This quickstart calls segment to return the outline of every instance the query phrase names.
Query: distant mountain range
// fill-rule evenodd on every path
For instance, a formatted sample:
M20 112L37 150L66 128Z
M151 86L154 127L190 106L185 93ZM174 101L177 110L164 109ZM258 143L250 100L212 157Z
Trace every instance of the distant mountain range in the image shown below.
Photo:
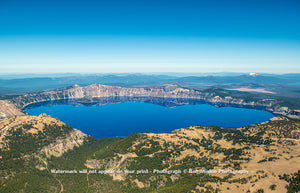
M219 75L191 76L181 76L159 75L137 74L102 74L90 75L68 74L64 74L44 75L44 77L36 77L32 75L23 76L23 78L17 78L17 76L3 76L5 75L0 76L0 95L13 94L21 94L40 91L43 90L65 87L77 84L81 86L85 86L96 83L113 86L134 87L138 87L151 86L176 83L186 87L197 89L202 89L215 87L229 89L233 88L246 87L265 88L270 89L279 95L293 97L300 97L300 74L285 74L281 75L271 74L265 74L263 75L250 73L250 74L223 76Z

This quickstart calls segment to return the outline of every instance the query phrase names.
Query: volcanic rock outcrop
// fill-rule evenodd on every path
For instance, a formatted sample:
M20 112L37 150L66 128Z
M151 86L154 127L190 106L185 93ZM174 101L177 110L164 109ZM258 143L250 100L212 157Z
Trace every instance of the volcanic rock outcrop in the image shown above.
M226 96L226 92L223 97L218 94L213 89L209 91L200 91L181 87L175 84L170 84L158 86L141 88L133 88L102 85L97 83L89 86L82 87L75 85L68 87L46 91L35 93L27 94L10 99L20 110L30 104L47 101L66 99L84 99L88 101L94 98L109 97L153 97L162 98L193 99L202 100L216 106L250 106L253 108L258 107L271 112L295 118L300 118L300 110L292 109L280 105L278 100L270 98L250 99L245 99L242 97L238 97Z

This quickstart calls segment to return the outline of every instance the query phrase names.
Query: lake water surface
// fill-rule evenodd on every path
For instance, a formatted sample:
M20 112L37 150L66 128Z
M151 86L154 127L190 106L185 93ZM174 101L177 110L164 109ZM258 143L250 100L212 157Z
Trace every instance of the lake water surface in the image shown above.
M159 133L168 132L184 127L197 125L208 126L235 127L245 126L262 122L264 122L275 116L269 112L260 110L241 108L226 107L218 108L214 106L206 104L187 105L177 106L170 108L150 103L136 102L127 102L123 103L118 103L95 106L87 106L83 105L77 106L66 104L62 104L50 106L41 106L25 109L26 112L33 115L37 115L44 113L58 118L74 128L78 129L87 134L99 138L106 137L127 136L136 132L150 132Z

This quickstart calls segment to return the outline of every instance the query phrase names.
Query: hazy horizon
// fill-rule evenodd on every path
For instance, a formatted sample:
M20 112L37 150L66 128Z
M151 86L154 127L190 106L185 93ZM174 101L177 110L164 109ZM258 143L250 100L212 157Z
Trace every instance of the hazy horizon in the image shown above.
M177 72L168 71L164 72L85 72L56 72L51 72L47 73L41 72L26 73L28 72L16 73L1 73L0 71L0 76L21 75L72 75L79 75L83 76L94 75L168 75L170 76L175 75L173 76L181 75L179 76L188 75L205 75L214 76L212 75L220 76L241 75L247 75L251 74L262 75L283 75L296 74L300 74L300 73L296 72L286 73L274 73L254 72L251 71L247 72L233 72L229 71L213 72Z

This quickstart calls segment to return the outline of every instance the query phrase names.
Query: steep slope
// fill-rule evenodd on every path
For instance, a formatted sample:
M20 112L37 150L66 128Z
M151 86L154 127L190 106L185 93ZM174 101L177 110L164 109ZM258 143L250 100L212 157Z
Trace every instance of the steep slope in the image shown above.
M40 116L31 116L27 115L21 116L14 116L7 118L0 118L0 176L0 192L15 192L23 190L18 184L12 187L6 188L11 182L27 180L33 180L36 186L38 184L36 180L41 180L46 185L40 185L41 192L46 191L49 187L52 191L57 190L57 184L61 182L54 178L49 179L47 176L39 176L40 172L44 170L49 171L47 159L52 156L60 156L66 152L82 145L88 138L84 133L68 126L63 122L56 119L45 114L41 114ZM47 181L53 181L56 185L54 186L47 186ZM25 192L32 192L30 189Z
M0 117L7 117L15 115L24 115L24 113L19 109L11 102L7 100L0 100Z
M300 118L300 110L298 110L294 100L291 105L284 100L270 97L264 97L237 92L232 92L219 89L209 89L202 91L184 88L175 84L141 88L133 88L109 86L97 84L93 84L85 87L81 87L77 85L70 87L52 90L36 93L27 94L10 99L17 107L21 109L30 104L46 101L66 99L80 99L88 102L95 98L108 97L148 97L186 99L190 99L201 100L217 106L250 106L253 108L263 108L274 113L296 118Z
M20 109L29 104L37 102L44 101L63 99L74 99L102 97L115 97L120 96L143 97L151 97L174 98L195 98L199 99L203 98L200 91L191 90L179 87L178 85L167 85L145 88L136 88L118 87L102 85L96 83L85 87L81 87L76 85L69 87L58 89L37 93L28 94L14 98L13 101Z

